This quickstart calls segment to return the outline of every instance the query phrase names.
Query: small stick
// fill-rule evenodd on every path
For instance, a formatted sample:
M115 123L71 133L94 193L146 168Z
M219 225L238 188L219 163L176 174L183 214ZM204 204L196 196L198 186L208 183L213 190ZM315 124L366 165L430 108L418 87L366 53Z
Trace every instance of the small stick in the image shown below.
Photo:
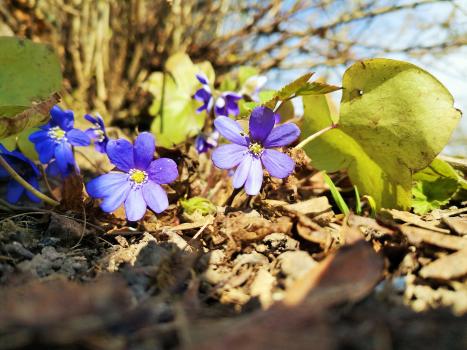
M35 188L20 176L8 163L0 154L0 165L5 168L5 169L12 177L15 181L16 181L27 190L34 194L37 197L41 199L45 202L53 206L56 206L60 204L59 202L53 199L42 193Z
M48 179L44 166L41 163L40 168L40 170L42 174L43 179L47 189L51 196L56 200L58 200L56 196L54 194L51 187L49 182Z
M297 149L300 149L316 138L320 136L330 130L337 128L338 125L337 124L333 124L329 126L309 136L303 140L296 146L293 148Z

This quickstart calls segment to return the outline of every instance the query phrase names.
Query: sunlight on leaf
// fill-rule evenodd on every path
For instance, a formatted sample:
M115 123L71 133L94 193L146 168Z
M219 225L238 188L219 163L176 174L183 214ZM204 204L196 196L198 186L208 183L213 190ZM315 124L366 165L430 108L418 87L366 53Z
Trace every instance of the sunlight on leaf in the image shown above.
M59 100L55 94L61 89L62 76L59 59L49 46L32 42L28 40L11 37L0 37L0 139L16 134L27 128L35 126L49 119L49 109Z
M430 74L410 63L386 59L371 59L354 64L346 72L343 79L343 92L338 129L332 130L308 145L305 149L316 168L330 171L347 170L351 180L363 194L369 194L374 198L377 207L398 208L408 209L411 205L412 173L428 166L447 143L460 118L460 112L453 107L453 98L443 85ZM326 99L322 96L303 96L305 113L302 138L329 125L330 115L329 109L325 105Z
M195 92L201 85L196 78L196 74L202 72L207 76L210 83L214 82L215 77L213 67L207 62L203 62L199 64L194 64L186 54L179 53L172 56L168 59L166 64L165 87L163 92L164 74L161 72L152 73L143 87L154 95L154 101L149 110L150 114L156 117L152 123L151 128L151 132L155 134L159 145L167 147L171 147L184 141L189 137L196 135L201 129L204 123L206 116L205 112L197 113L196 109L200 106L200 102L193 99L192 97ZM163 108L161 109L162 94L164 98Z

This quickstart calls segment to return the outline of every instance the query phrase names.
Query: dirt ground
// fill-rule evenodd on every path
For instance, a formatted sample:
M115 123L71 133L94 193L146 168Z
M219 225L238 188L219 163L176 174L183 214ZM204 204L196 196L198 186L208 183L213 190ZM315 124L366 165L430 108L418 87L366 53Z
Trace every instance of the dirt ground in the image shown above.
M78 176L66 180L62 194L62 206L53 210L43 207L13 206L1 201L0 232L0 349L326 349L467 349L467 208L465 203L455 203L450 207L422 217L404 211L384 210L372 219L366 206L363 214L344 217L335 207L319 173L302 164L296 175L283 182L267 180L261 194L253 198L231 189L226 173L213 169L209 162L188 152L161 150L178 161L181 178L169 191L170 208L159 216L149 211L142 222L129 225L120 211L108 216L83 192L82 178ZM208 198L210 202L191 207L182 200L197 196ZM334 179L343 189L349 185L344 173Z

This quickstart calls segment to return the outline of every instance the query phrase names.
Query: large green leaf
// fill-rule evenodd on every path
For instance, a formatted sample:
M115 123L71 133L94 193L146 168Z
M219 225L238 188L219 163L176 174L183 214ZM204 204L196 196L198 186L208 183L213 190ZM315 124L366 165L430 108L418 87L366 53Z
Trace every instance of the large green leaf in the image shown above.
M412 173L428 166L447 143L460 118L460 112L453 107L453 98L443 85L430 74L410 63L386 59L371 59L354 64L346 72L343 79L343 91L338 129L332 130L320 138L312 142L305 148L317 168L332 171L347 169L350 177L362 193L370 195L374 198L378 207L402 208L407 209L411 204ZM304 128L303 137L330 125L330 114L325 108L326 99L322 96L304 96Z
M206 75L212 84L215 78L212 66L207 62L203 62L199 64L194 64L186 54L179 53L170 57L166 64L166 73L156 72L151 75L145 85L146 89L152 93L155 97L149 112L156 117L151 126L151 130L156 136L158 144L167 147L171 147L186 140L188 137L196 135L200 131L203 126L206 116L205 112L201 113L196 113L196 109L200 106L200 102L193 99L193 95L200 85L195 75L202 72ZM162 95L164 95L164 102L161 107ZM162 89L164 81L166 86Z
M50 108L59 100L56 93L60 90L62 79L59 60L51 48L43 44L34 43L28 40L11 37L0 37L0 139L16 134L27 128L40 124L47 120Z

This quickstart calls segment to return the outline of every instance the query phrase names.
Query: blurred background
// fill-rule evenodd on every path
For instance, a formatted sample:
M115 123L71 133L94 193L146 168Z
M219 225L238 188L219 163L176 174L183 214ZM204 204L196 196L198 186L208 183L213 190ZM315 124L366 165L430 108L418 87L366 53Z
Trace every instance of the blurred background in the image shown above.
M107 121L116 126L134 128L153 118L147 113L153 97L141 87L152 72L162 71L167 58L178 51L186 52L194 62L207 60L212 63L218 79L242 65L254 66L267 76L269 88L278 88L307 71L316 71L316 75L335 85L340 85L343 72L353 62L362 58L385 57L406 60L425 68L439 79L453 94L458 108L465 111L467 106L467 0L304 0L300 1L168 0L3 0L0 3L0 35L18 35L38 41L51 43L61 57L65 82L63 97L65 105L79 112L98 111ZM467 122L464 118L445 152L451 155L467 155Z

